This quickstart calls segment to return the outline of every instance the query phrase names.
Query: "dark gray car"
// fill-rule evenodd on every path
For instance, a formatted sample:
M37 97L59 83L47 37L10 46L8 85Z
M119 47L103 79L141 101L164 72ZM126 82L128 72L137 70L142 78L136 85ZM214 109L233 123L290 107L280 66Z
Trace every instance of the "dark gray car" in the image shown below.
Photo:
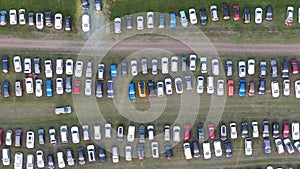
M126 28L128 29L132 29L133 27L133 16L131 15L126 15Z
M192 144L193 154L194 158L199 158L200 156L200 152L199 145L198 141L193 141Z
M78 148L78 161L80 165L84 165L85 163L84 151L83 148Z
M137 146L137 150L138 158L139 160L143 160L145 156L144 148L144 144L142 143L138 143Z
M30 12L28 15L28 23L30 26L34 26L35 25L34 18L35 16L33 12Z
M72 78L70 77L66 77L65 90L66 93L71 93L72 91Z
M207 23L207 13L205 8L203 7L204 8L200 8L200 12L199 13L200 17L200 21L201 25L206 25Z
M102 98L103 96L103 82L101 81L97 81L96 88L96 94L95 92L96 98Z
M45 14L45 22L46 26L51 27L52 25L52 15L51 11L46 11Z
M66 16L65 19L65 31L71 31L71 16Z
M262 95L265 94L265 80L264 79L260 79L259 84L258 94Z
M10 86L9 80L8 82L7 80L3 82L3 93L4 97L10 97L10 88L9 90Z
M127 76L128 72L128 66L126 61L124 59L121 63L121 72L122 76Z
M54 158L52 154L51 154L47 156L48 164L48 168L50 169L54 169L55 168L54 163Z
M266 20L268 21L272 21L273 13L273 9L271 5L268 5L266 8Z
M17 129L15 132L15 147L21 147L22 139L21 141L22 135L22 130L21 129Z
M243 138L247 138L248 136L248 126L247 122L242 122L241 126L242 124L242 129L241 127L242 131L241 129L242 137Z

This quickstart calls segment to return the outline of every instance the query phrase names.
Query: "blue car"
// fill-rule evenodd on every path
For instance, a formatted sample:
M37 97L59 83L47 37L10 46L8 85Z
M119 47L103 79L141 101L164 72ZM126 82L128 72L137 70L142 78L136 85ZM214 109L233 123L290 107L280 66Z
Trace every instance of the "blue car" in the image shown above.
M110 74L111 78L113 78L117 77L117 66L115 64L111 64L113 65L110 65Z
M133 82L132 81L129 85L128 94L129 99L131 100L135 100L136 99L136 95L135 86Z
M107 83L107 98L113 98L114 96L114 84L112 80L108 80Z
M271 152L271 150L270 139L265 139L264 142L264 153L266 154L270 154Z
M46 96L48 97L52 97L53 96L52 87L52 82L49 78L47 81L46 79Z
M3 93L4 97L10 97L9 87L10 85L9 81L5 80L7 81L4 81L3 86L4 95Z
M8 57L7 56L3 56L2 59L2 69L3 73L8 73L8 65L9 65L8 61Z
M1 10L3 11L0 11L0 25L3 26L7 25L7 12L5 10Z
M239 92L238 92L240 97L244 97L246 94L246 80L240 80L239 83Z
M170 15L170 28L176 28L176 14L173 12L171 12Z

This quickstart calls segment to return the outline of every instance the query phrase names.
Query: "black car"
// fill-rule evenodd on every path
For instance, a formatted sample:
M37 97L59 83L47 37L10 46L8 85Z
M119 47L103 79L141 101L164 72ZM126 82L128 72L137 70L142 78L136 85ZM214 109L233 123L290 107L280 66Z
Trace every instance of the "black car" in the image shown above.
M84 9L85 10L90 8L90 4L89 4L88 0L81 0L83 10Z
M106 161L106 152L104 148L105 147L100 146L99 149L99 156L98 154L99 158L99 160L102 164L103 163Z
M272 21L273 11L273 9L271 5L268 5L266 8L266 20L268 21Z
M231 142L228 138L227 141L226 139L224 143L226 144L224 144L225 148L225 153L226 157L232 157L233 152L232 151L232 147Z
M46 26L51 27L52 25L51 11L46 11L45 14L45 22Z
M250 23L250 8L247 7L243 9L243 13L244 23L246 24Z
M66 16L65 19L65 31L71 31L71 16Z
M223 14L223 19L226 20L230 19L229 5L226 3L222 3L221 6Z
M145 141L145 136L146 138L145 133L146 135L145 126L144 125L140 125L139 128L139 142L144 143Z
M7 81L4 81L3 86L3 93L4 97L10 97L10 90L9 89L10 85L9 81L5 80Z
M282 69L281 70L282 74L282 78L288 78L289 76L289 72L288 65L289 65L287 60L283 60L282 63Z
M200 17L200 21L201 25L206 25L207 23L207 14L206 9L202 7L201 9L200 7L200 12L199 13Z
M155 96L156 95L155 92L155 86L153 81L151 80L149 80L148 83L148 92L149 96Z
M200 124L197 126L197 130L198 136L199 141L204 141L204 129L202 124Z
M277 122L273 122L272 126L273 132L273 138L279 138L279 123Z
M2 59L2 69L3 73L8 73L9 60L7 56L3 56Z
M242 131L241 129L242 136L243 138L247 138L248 136L248 126L247 122L242 122L241 126L242 124L242 129L241 127Z
M262 95L265 94L265 80L264 79L260 79L259 84L258 94Z
M78 153L78 163L81 165L85 164L85 160L83 147L82 149L81 147L77 149Z
M193 141L192 144L193 154L194 158L199 158L200 156L200 152L199 145L198 141Z
M165 146L166 158L169 160L173 158L173 153L171 145L169 143L165 144L164 148Z

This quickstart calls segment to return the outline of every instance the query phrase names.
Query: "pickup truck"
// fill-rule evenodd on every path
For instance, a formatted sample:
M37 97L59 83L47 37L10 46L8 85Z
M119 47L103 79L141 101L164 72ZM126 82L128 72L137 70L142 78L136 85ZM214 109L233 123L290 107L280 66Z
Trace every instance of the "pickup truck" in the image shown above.
M72 110L71 106L66 106L62 107L56 107L55 110L55 114L69 114L73 111Z

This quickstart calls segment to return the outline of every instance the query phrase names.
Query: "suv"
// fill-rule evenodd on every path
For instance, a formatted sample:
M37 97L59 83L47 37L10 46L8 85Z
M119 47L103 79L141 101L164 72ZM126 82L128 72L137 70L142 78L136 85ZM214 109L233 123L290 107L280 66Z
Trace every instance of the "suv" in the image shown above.
M46 11L45 14L45 22L46 26L51 27L52 25L51 12L52 11Z

